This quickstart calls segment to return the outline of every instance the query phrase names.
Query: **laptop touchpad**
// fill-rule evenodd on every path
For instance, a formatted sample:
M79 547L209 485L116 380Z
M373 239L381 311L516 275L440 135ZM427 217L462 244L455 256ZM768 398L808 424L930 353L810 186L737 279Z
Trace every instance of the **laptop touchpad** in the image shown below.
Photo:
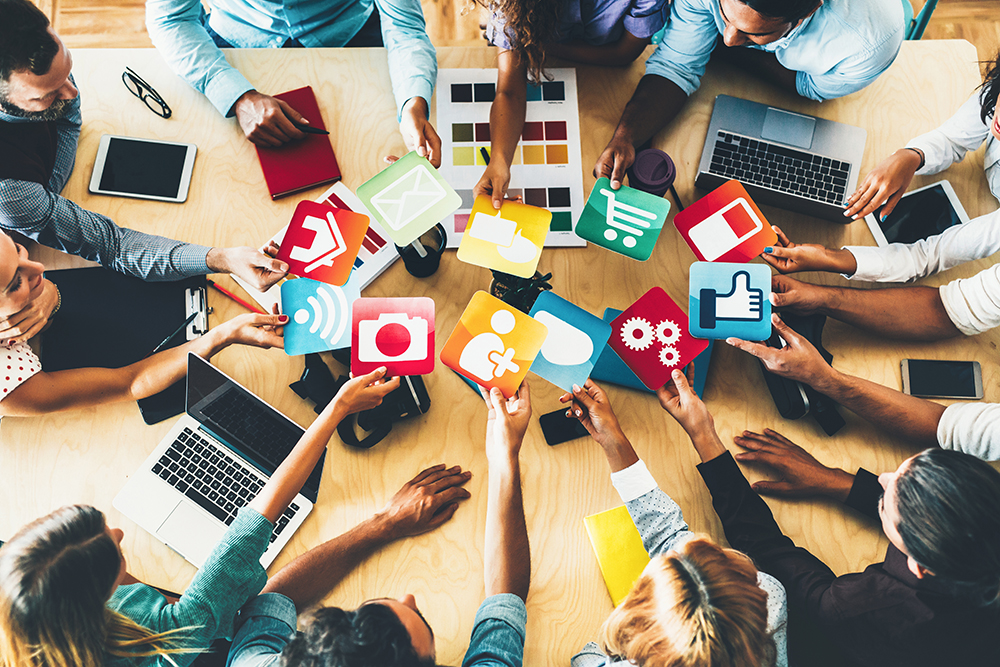
M159 538L189 561L200 567L216 544L225 532L226 526L213 518L209 518L199 509L187 502L181 502L160 527L157 533Z
M815 118L785 111L769 107L766 113L761 135L763 139L796 146L808 150L811 146L816 120Z

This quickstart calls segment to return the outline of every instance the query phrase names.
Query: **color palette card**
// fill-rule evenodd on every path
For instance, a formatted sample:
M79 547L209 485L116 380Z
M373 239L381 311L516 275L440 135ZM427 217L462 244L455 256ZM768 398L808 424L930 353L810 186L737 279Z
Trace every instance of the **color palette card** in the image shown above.
M603 177L595 183L582 215L576 226L576 234L589 241L613 251L641 261L649 259L670 210L669 200L625 186L617 190L612 190L609 178Z
M355 301L352 310L352 352L351 371L355 376L371 372L382 366L386 367L388 376L422 375L432 372L435 363L434 329L435 305L433 299L425 297L409 298L362 298Z
M490 196L482 195L477 198L473 208L471 222L463 237L457 256L462 261L526 278L533 276L537 266L552 216L547 210L510 201L504 201L499 211L495 210Z
M758 256L764 248L775 244L777 240L776 234L742 184L735 180L731 180L675 215L673 223L698 258L703 261L747 262Z
M351 306L360 296L360 292L351 280L341 288L305 278L286 280L281 285L281 297L283 310L289 317L289 322L284 328L284 351L291 356L349 347L351 342Z
M474 295L441 352L441 361L448 367L488 389L498 387L507 399L514 395L546 339L547 326L483 291L478 291Z
M599 564L600 569L613 603L617 607L625 598L641 575L650 558L643 545L642 539L628 511L625 505L585 517L583 521Z
M323 203L302 200L297 206L285 233L276 258L289 263L289 273L338 286L344 285L349 278L369 225L368 216L347 210L338 209Z
M396 245L406 246L458 208L463 201L426 158L410 152L358 188L357 196L373 214Z
M531 371L566 391L571 391L574 384L582 386L589 377L611 334L610 325L583 309L549 291L539 294L529 314L547 327L548 333L539 355L532 364Z
M707 341L692 337L688 331L687 316L662 288L653 287L610 323L613 330L609 345L647 387L654 390L664 385L673 369L685 366L707 348Z
M768 265L713 262L696 262L690 267L689 292L690 334L700 338L719 339L733 337L754 341L767 340L771 334L771 271Z

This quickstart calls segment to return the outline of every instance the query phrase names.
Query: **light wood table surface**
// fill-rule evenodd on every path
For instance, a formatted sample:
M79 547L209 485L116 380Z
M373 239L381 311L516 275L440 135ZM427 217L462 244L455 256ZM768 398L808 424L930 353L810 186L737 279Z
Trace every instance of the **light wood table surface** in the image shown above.
M77 50L74 73L83 97L83 127L75 172L63 195L128 227L208 245L259 245L287 221L299 197L270 201L254 151L233 120L223 119L150 50ZM367 598L412 593L435 630L441 664L458 664L466 648L475 610L483 597L482 570L487 468L483 448L485 412L480 399L441 363L426 380L433 404L428 415L396 425L388 438L368 452L349 449L333 438L317 507L270 571L377 511L405 481L424 467L440 462L472 469L471 497L443 529L392 545L365 563L332 592L327 602L351 608ZM142 580L178 591L186 586L195 569L111 508L112 498L173 423L145 426L134 403L31 419L3 419L0 466L5 478L0 493L0 538L8 538L20 525L66 503L90 503L107 512L109 523L123 528L130 570ZM548 448L534 420L522 449L524 499L533 557L525 664L562 666L598 629L612 608L581 520L585 515L620 505L598 445L587 439ZM700 88L677 119L656 137L655 145L672 155L678 167L677 189L686 204L697 198L693 182L715 95L725 93L858 125L869 130L862 175L911 137L935 127L952 114L980 82L975 49L965 41L905 42L897 62L876 83L849 98L818 104L787 94L727 66L712 63ZM261 91L274 93L308 84L314 86L347 185L354 189L383 168L382 155L402 152L384 53L379 50L236 50L227 56ZM744 429L777 428L829 465L880 472L893 469L916 449L843 411L848 425L831 439L809 418L787 423L777 413L754 359L723 344L716 346L705 396L724 442ZM651 259L643 264L599 248L545 250L538 269L552 272L555 292L599 316L605 307L624 308L655 284L687 306L687 269L694 256L669 224ZM188 203L180 205L89 195L87 185L100 136L105 133L194 142L199 148ZM608 386L623 427L665 491L680 504L692 529L724 539L687 438L650 395ZM987 360L995 355L998 332L929 345L882 341L831 321L824 339L838 369L898 388L900 358L980 359L983 363L985 401L1000 401L1000 374ZM768 500L784 532L843 574L883 559L887 543L877 527L827 503ZM437 345L441 347L474 292L489 287L489 271L459 262L450 252L433 278L414 280L398 262L366 291L367 296L433 296L437 307ZM578 68L585 191L595 182L590 172L644 69L640 62L627 69ZM302 372L302 361L277 350L227 349L214 362L304 427L315 417L311 407L286 387ZM765 207L764 213L796 240L829 244L874 244L864 223L832 224ZM946 173L971 217L997 208L986 186L981 149ZM175 115L162 120L126 91L119 78L125 65L133 68L164 96ZM486 48L441 48L440 67L493 67L496 51ZM532 375L534 415L558 409L559 389ZM985 259L922 281L934 285L973 274L991 263ZM242 312L242 308L212 292L213 325ZM811 275L805 279L842 285L841 277ZM41 252L53 266L67 263ZM914 188L933 179L916 178ZM763 471L747 470L753 480Z

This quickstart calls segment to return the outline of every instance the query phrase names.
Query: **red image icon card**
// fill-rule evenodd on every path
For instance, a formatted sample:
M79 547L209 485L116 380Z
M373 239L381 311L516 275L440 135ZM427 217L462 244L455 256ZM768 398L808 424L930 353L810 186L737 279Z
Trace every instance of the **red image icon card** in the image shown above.
M282 241L276 257L289 264L289 272L295 275L338 286L344 285L349 278L369 225L369 217L349 210L335 208L327 204L310 201L303 201L298 204Z
M386 366L388 376L424 375L432 371L435 364L435 349L434 326L435 305L433 299L425 297L408 298L360 298L352 304L352 351L351 372L356 376L371 372L382 366Z
M770 225L741 183L732 179L674 216L674 224L700 261L745 263L758 256L764 248L776 244L777 237Z
M612 334L608 344L649 389L654 391L666 383L673 369L684 367L708 347L708 341L692 337L688 331L688 317L661 287L653 287L611 322Z

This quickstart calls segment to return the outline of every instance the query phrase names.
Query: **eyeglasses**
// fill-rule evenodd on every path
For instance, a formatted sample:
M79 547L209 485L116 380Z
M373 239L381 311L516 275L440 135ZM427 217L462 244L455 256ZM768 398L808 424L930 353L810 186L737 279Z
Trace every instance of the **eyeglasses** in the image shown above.
M171 118L172 111L164 99L146 82L127 66L122 75L123 82L128 90L134 95L144 102L151 111L165 119Z

